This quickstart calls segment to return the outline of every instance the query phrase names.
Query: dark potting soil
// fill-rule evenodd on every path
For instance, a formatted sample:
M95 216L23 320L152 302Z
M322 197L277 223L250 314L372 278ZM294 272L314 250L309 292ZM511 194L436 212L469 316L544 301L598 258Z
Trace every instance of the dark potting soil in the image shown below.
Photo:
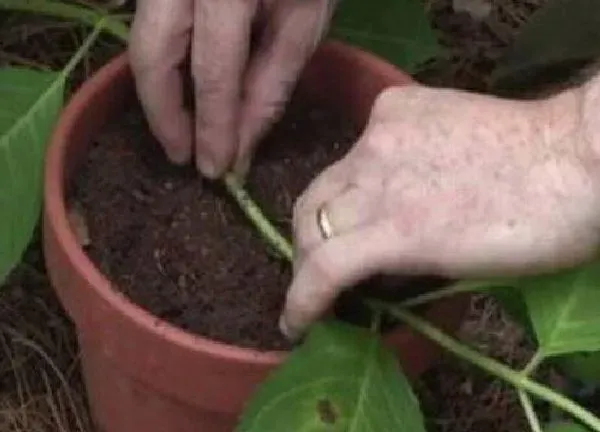
M157 316L188 331L239 346L263 349L289 349L290 345L280 334L277 324L291 276L291 266L272 254L232 199L218 183L203 180L191 166L177 167L169 164L157 142L150 133L140 108L136 104L99 136L74 183L73 198L80 208L91 238L86 252L122 293ZM247 189L272 221L290 238L293 203L318 173L347 152L359 133L349 122L329 110L301 99L296 94L281 120L261 144L246 185ZM368 313L359 300L362 292L376 293L380 296L403 298L438 282L434 279L387 280L373 278L341 297L336 306L337 316L359 324L368 324Z

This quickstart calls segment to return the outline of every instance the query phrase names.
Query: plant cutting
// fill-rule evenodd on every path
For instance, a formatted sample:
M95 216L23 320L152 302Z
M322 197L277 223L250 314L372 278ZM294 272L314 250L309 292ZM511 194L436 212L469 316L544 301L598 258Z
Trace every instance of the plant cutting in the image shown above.
M405 375L413 378L431 359L430 347L425 348L427 362L410 356L423 340L406 330L410 327L455 355L512 384L519 391L533 430L542 430L529 399L531 394L564 410L594 430L598 430L597 420L589 411L530 378L540 363L558 354L599 349L588 338L577 341L577 333L561 334L553 316L560 316L559 324L568 324L578 314L562 309L559 301L546 301L540 293L572 297L594 295L589 289L596 273L591 266L549 277L457 285L391 303L369 302L375 313L367 314L371 330L331 320L315 327L304 344L289 355L257 349L255 344L280 343L267 334L240 334L248 348L233 347L243 341L211 342L190 332L210 333L215 341L231 335L224 319L198 323L194 315L173 307L173 302L187 303L199 285L193 279L199 275L213 279L218 267L222 279L247 260L244 283L263 288L269 283L269 274L257 275L253 261L263 245L253 235L260 232L274 250L275 257L262 256L263 267L285 267L292 248L270 221L276 221L282 231L290 227L285 215L291 198L271 186L270 174L284 175L275 161L285 160L292 145L281 147L279 155L266 153L246 185L260 200L259 206L232 176L226 180L226 189L258 229L232 223L235 213L223 191L191 179L189 173L165 169L136 109L126 59L121 57L112 62L81 88L64 112L53 137L46 176L46 254L53 280L65 305L77 323L90 396L101 426L108 430L191 430L201 424L204 431L231 426L233 412L221 409L228 404L238 411L254 389L276 366L280 366L251 401L239 427L243 430L273 430L283 424L292 429L310 426L335 430L363 430L377 424L376 430L423 430L424 420ZM373 58L338 44L326 44L316 55L301 82L299 95L328 96L334 111L309 100L298 99L272 138L274 143L294 137L302 145L324 135L337 144L332 151L317 141L306 153L316 155L309 169L325 163L346 145L361 127L361 119L350 125L344 120L365 118L365 110L383 86L400 83L397 71L377 61L381 68L369 75L365 63ZM506 286L519 289L515 299L523 299L541 348L525 372L514 371L459 344L435 326L453 330L464 302L457 294ZM195 215L212 231L222 232L222 223L248 246L232 267L225 259L210 268L208 276L197 269L180 270L172 252L207 254L200 247L210 238L192 239L181 244L166 236L165 223L172 231L185 233ZM82 241L68 221L68 210L73 201L82 207L92 233L90 242ZM168 299L135 297L145 293L133 283L139 278L143 284L159 280L173 288ZM379 334L382 317L393 317L402 323L399 342L382 345ZM341 82L328 81L327 93L322 93L322 81L340 70L356 70ZM194 204L180 213L171 212L180 205L165 198L176 196ZM254 299L243 298L250 310L265 293L253 291ZM138 249L126 249L136 236L145 240ZM304 138L289 133L293 129L317 132ZM407 309L425 306L425 320ZM357 89L352 82L363 82L365 76L373 87ZM286 164L295 177L306 167ZM131 272L125 264L128 259L144 271ZM346 118L339 118L342 105L353 108ZM147 258L152 258L153 268L149 278L145 273ZM105 126L115 111L123 117L110 123L115 129ZM351 298L345 311L356 312L356 300ZM150 218L138 210L143 207L156 209ZM402 367L397 366L392 349L398 349ZM228 307L240 299L224 296ZM203 314L210 317L212 296L209 301ZM217 390L232 384L228 396ZM191 326L185 333L176 327ZM261 208L271 210L269 218Z

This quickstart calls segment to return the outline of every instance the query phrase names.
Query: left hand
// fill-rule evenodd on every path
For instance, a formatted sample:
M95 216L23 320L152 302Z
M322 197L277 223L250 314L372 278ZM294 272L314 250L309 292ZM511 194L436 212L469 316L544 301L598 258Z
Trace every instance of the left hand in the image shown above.
M453 278L482 278L536 273L568 266L593 256L600 242L600 174L597 114L582 115L582 92L579 88L542 101L516 101L452 90L411 86L386 90L376 101L367 128L347 156L318 176L297 202L294 214L295 237L297 248L294 277L281 320L281 330L292 339L297 338L332 305L340 291L378 273L414 275L431 274ZM331 236L323 236L318 230L317 215L322 208L330 223Z

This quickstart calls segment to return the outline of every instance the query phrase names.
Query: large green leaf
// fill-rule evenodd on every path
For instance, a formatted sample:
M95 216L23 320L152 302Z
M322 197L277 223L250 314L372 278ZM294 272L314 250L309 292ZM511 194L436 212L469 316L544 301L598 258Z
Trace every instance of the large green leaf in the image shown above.
M572 71L600 56L600 0L550 0L532 16L517 36L513 44L499 63L493 77L496 87L509 90L526 88L541 80L551 82L559 82L570 75Z
M382 346L377 335L358 327L336 322L315 325L302 346L292 353L287 362L263 384L247 407L236 432L278 432L282 430L313 432L333 431L346 432L425 432L423 417L417 400L395 357Z
M30 241L39 216L42 198L42 180L44 156L47 142L63 103L65 80L63 75L50 72L43 72L20 68L2 68L0 72L0 282L2 282L19 260Z
M600 351L600 315L597 308L600 303L600 261L594 261L577 267L552 274L521 279L520 284L540 348L546 355L551 356L580 352Z
M434 57L440 55L442 51L435 34L426 15L422 0L379 0L375 1L355 0L341 0L333 20L331 28L331 35L346 42L353 44L381 56L409 73L415 72L420 65Z

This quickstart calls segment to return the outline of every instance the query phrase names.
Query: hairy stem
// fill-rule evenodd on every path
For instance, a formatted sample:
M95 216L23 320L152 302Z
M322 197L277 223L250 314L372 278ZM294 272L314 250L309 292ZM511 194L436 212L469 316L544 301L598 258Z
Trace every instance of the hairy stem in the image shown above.
M260 208L253 200L233 174L228 174L224 180L226 186L229 192L237 202L240 207L251 221L267 243L273 247L277 252L289 262L293 262L293 248L291 244L271 223L264 215Z
M594 431L600 432L600 419L595 416L584 408L568 398L556 392L550 388L534 381L520 372L516 371L496 360L489 358L462 344L418 316L403 308L388 305L381 302L369 302L372 306L388 313L408 325L457 357L478 367L491 375L512 385L518 390L525 391L556 406L588 426Z
M103 30L124 42L128 40L129 30L128 26L123 22L99 10L58 1L40 0L0 0L0 8L18 12L27 12L41 14L56 18L69 20L93 27L102 19L106 19Z
M543 432L540 422L535 412L531 399L527 393L522 390L518 390L518 396L532 431L533 432Z

